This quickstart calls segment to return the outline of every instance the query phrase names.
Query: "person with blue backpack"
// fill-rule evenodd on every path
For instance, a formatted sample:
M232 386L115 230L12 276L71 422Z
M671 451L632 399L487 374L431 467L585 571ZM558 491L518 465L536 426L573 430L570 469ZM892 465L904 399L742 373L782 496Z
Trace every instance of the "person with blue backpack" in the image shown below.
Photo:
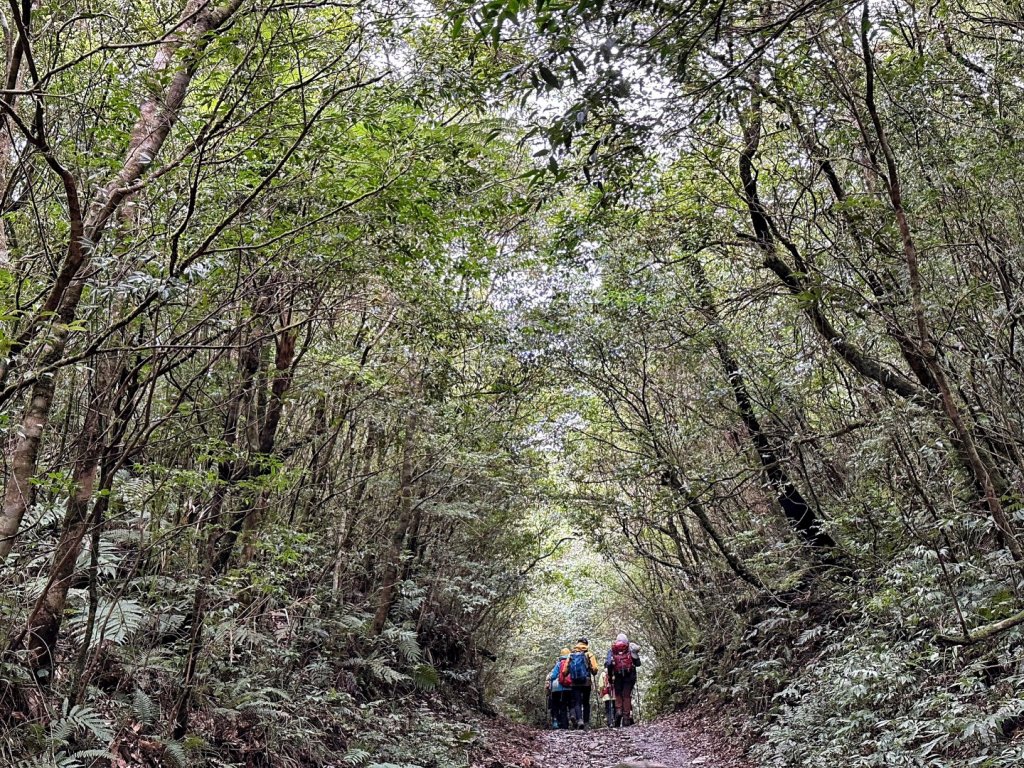
M550 699L550 709L553 729L569 729L569 710L572 694L571 688L562 684L563 673L568 674L567 670L570 653L570 649L566 647L561 650L560 655L548 676L546 684Z
M589 643L586 637L580 637L569 656L567 667L571 679L572 701L570 720L576 728L588 729L590 722L592 685L593 678L597 673L599 668L596 659L589 649Z

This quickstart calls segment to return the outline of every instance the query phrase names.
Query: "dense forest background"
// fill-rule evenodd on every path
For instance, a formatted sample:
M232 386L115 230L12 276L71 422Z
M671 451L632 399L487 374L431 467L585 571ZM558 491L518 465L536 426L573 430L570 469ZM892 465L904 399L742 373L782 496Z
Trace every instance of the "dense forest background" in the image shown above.
M694 704L723 706L764 766L1016 766L1024 759L1024 565L1023 192L1024 8L1013 0L911 2L567 0L460 2L237 0L11 1L0 9L4 62L0 92L0 408L4 490L0 516L0 762L28 766L464 766L483 738L474 719L494 711L538 723L542 676L567 638L628 630L645 647L644 716Z

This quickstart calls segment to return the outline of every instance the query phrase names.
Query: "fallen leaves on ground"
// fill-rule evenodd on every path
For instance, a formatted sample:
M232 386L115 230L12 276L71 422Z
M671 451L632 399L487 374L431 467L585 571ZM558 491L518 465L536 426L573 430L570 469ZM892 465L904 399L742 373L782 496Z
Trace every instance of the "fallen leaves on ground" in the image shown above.
M471 762L474 768L748 768L750 764L741 757L742 751L726 734L726 730L714 715L701 712L683 712L653 721L619 729L597 728L586 731L544 731L497 719L486 724L486 748Z

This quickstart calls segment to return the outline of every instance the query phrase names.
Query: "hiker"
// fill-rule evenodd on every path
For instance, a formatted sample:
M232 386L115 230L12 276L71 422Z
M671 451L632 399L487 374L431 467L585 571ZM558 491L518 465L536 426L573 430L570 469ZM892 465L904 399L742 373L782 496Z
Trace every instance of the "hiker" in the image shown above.
M615 727L624 727L632 725L632 694L637 678L637 669L640 665L639 645L630 642L624 633L620 633L606 656L605 667L612 682L612 688L614 692L615 720Z
M572 685L572 708L570 718L576 728L588 729L590 722L592 686L592 679L597 673L599 669L596 659L589 649L589 643L586 637L580 637L570 654L568 666Z
M570 654L570 649L566 647L561 649L560 655L546 681L546 687L548 694L553 729L569 729L569 708L572 694L571 688L563 685L561 681L563 670L564 676L568 676L568 662Z
M608 671L606 668L601 668L597 689L601 701L604 705L606 726L611 727L614 725L615 713L615 703Z

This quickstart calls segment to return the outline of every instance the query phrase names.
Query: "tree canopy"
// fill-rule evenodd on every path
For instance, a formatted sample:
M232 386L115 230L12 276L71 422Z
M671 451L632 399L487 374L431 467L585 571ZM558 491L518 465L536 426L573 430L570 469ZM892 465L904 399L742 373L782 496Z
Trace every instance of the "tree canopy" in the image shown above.
M1024 400L1020 160L1024 105L1021 8L1011 2L770 3L585 0L312 3L271 0L12 2L0 11L4 48L0 122L0 421L4 450L0 543L0 757L13 766L251 765L461 766L483 738L471 721L481 712L538 720L545 673L570 636L589 634L597 647L626 628L650 653L642 683L650 712L713 702L746 721L754 759L772 766L1017 766L1022 755Z

